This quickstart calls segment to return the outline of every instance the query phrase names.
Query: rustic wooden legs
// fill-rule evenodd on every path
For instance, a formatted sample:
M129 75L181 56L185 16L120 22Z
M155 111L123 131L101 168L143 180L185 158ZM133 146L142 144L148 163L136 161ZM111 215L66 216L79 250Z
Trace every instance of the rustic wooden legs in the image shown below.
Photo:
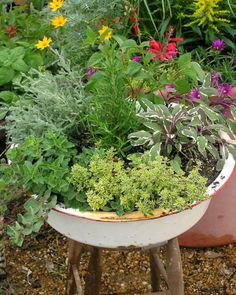
M149 251L150 257L151 279L152 288L154 293L142 294L145 295L184 295L183 271L182 270L181 256L177 238L175 238L168 241L166 245L166 268L158 255L161 248L154 248ZM101 268L102 249L94 247L89 247L91 254L87 273L85 279L85 287L83 291L79 274L79 268L81 253L82 255L83 245L75 241L69 240L68 270L67 285L65 295L99 295L101 284L102 266ZM168 291L160 291L161 278L163 278L168 287Z
M184 289L183 272L182 268L181 255L177 238L168 241L167 246L167 265L166 265L168 280L168 284L171 294L178 295L183 295L184 293Z
M160 268L158 267L159 261L156 260L159 259L158 255L155 253L160 250L156 249L156 248L150 250L149 249L150 261L151 276L151 280L152 290L155 291L159 291L160 289L161 277Z
M101 260L101 252L102 250L98 248L92 247L90 260L89 261L88 272L85 278L85 295L91 295L91 294L95 295L99 295L99 293L101 285L101 277L102 273Z
M101 265L101 249L93 247L89 247L89 251L91 252L91 255L88 268L88 271L85 278L85 287L83 292L83 290L79 273L79 268L81 256L83 248L83 245L73 240L69 240L68 260L67 281L66 291L65 295L99 295L100 288L101 284L101 276L102 272Z
M152 290L157 293L149 293L154 295L157 294L183 295L184 295L184 291L183 272L182 267L181 256L177 237L168 241L166 245L166 269L158 254L160 250L159 248L155 248L150 250L150 258L151 278ZM158 292L160 289L161 275L168 286L168 291Z
M78 268L79 269L81 254L83 246L79 243L72 240L69 240L68 257L67 283L65 295L76 295L74 294L80 295L84 295L80 279L79 272Z

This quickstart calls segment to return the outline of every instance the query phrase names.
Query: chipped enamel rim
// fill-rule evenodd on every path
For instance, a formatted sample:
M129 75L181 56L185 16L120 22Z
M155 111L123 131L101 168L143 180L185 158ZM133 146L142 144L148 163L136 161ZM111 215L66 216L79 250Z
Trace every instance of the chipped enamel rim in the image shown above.
M176 214L183 211L176 211L157 209L154 210L152 216L144 216L141 212L135 211L136 212L127 213L123 216L119 216L114 212L108 212L92 211L82 212L78 209L68 208L63 208L62 205L57 205L53 210L59 213L89 220L103 222L124 222L135 221L148 220L160 218L164 217L169 215ZM233 157L230 153L229 156L225 162L224 166L221 172L215 180L208 187L207 191L208 197L204 200L198 203L194 203L188 208L184 210L184 211L199 205L203 202L215 196L225 185L232 176L233 173L236 168L236 163Z

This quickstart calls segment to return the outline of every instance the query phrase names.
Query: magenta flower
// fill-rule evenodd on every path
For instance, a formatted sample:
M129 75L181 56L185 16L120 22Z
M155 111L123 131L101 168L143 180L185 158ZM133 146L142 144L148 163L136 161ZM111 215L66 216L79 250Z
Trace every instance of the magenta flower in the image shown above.
M95 73L95 69L91 67L89 68L87 68L86 72L88 77L90 77Z
M211 87L218 86L221 78L221 74L218 72L214 71L212 72L211 73Z
M215 50L220 51L224 48L225 45L223 40L221 39L217 39L212 42L212 46Z
M221 85L220 83L217 89L217 91L221 97L226 96L231 96L232 92L232 85L230 84L222 83Z
M176 89L175 89L173 84L167 84L165 87L168 92L176 92Z
M196 88L194 89L190 92L190 98L195 99L200 99L200 94L198 89Z
M135 56L134 56L132 60L135 62L140 62L141 61L141 57L137 55Z

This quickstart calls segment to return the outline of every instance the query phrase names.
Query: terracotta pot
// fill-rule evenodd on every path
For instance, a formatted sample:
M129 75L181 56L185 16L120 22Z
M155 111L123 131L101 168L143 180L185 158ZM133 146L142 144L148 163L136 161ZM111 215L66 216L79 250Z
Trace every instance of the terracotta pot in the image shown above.
M189 229L201 219L207 209L211 199L210 197L215 195L226 183L234 168L235 164L231 154L224 166L222 171L213 184L208 187L208 192L209 198L201 203L193 205L192 208L179 212L165 212L163 217L163 211L159 209L154 210L153 215L146 217L142 214L138 212L128 213L121 217L111 212L81 212L77 209L64 209L59 206L50 211L48 219L49 224L58 231L69 238L84 244L88 244L93 246L109 248L130 247L143 247L159 245L183 233Z
M234 165L234 168L227 183L223 186L221 190L217 191L213 197L205 215L203 217L198 223L189 230L179 237L180 245L188 247L211 247L225 245L236 241L236 216L235 212L236 204L236 165Z

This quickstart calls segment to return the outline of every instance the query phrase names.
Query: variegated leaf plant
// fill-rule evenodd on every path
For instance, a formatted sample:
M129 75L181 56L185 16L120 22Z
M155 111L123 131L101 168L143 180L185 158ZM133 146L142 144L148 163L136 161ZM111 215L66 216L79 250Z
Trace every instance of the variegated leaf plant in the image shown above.
M166 156L171 159L171 164L177 172L181 167L181 161L187 162L186 167L190 169L193 163L197 161L200 157L207 161L210 153L217 161L217 170L221 169L225 159L230 152L236 160L236 146L233 141L228 141L221 137L222 133L231 134L236 134L236 123L234 119L227 119L220 113L207 106L202 104L192 107L180 104L171 104L167 105L155 104L145 99L143 101L144 105L144 109L137 114L143 119L144 129L129 135L129 138L134 146L144 146L150 150L150 154L153 159L158 155ZM232 117L236 118L236 110L232 108ZM224 153L220 152L223 148Z

